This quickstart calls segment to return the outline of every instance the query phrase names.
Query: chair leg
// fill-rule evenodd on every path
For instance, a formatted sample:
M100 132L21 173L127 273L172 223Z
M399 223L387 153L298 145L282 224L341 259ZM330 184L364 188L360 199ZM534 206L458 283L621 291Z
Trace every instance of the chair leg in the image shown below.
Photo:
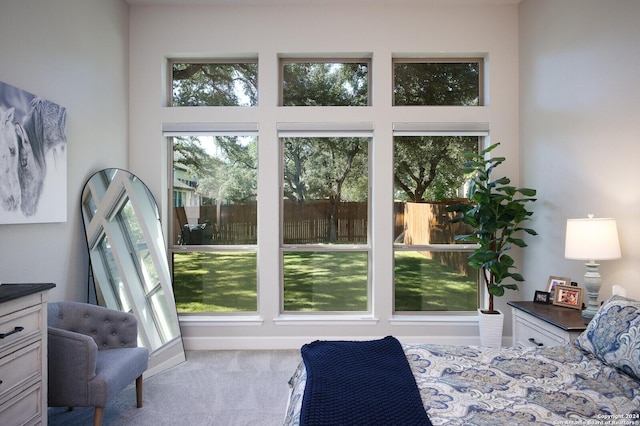
M101 426L102 424L104 409L104 407L98 407L96 406L94 410L94 420L93 425L96 426Z
M136 380L136 392L137 408L141 408L143 405L142 390L143 392L143 377L141 374Z

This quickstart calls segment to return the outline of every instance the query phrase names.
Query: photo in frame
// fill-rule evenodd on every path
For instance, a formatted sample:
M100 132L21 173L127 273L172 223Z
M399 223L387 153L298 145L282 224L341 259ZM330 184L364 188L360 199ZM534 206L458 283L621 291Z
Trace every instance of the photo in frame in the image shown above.
M546 288L546 292L550 293L551 298L554 299L555 289L558 284L559 285L570 286L572 280L568 277L553 276L549 276Z
M553 300L553 304L556 305L576 309L581 310L582 308L583 295L584 289L580 287L571 286L557 285L555 289L555 294Z
M545 304L549 304L551 300L551 295L549 292L543 291L535 291L534 299L533 302L538 303Z

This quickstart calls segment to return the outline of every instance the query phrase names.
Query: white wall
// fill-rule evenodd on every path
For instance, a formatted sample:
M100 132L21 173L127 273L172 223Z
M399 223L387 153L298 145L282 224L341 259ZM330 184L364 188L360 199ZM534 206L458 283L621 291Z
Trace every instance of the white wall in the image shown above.
M88 258L80 210L80 194L85 181L94 172L105 167L127 167L128 83L128 7L124 0L0 0L0 80L67 107L67 148L68 174L67 223L20 225L0 225L0 281L5 282L54 282L58 286L49 293L51 300L87 300L87 282Z
M162 122L250 121L259 123L260 165L258 237L259 243L259 300L262 325L222 325L182 323L187 347L270 346L280 337L294 346L312 337L393 335L414 336L428 340L453 338L461 342L474 342L477 336L475 319L463 322L415 323L400 326L391 324L392 264L392 204L391 121L491 121L492 141L502 141L501 153L509 158L503 171L518 180L519 160L517 5L430 6L404 5L398 7L390 5L372 4L365 7L333 5L326 6L238 7L161 7L135 6L131 8L130 105L130 169L147 183L158 199L166 222L167 210L167 146L161 134ZM372 235L376 325L357 321L325 328L306 323L276 324L279 303L278 212L280 194L278 190L278 155L275 123L279 121L342 121L373 122L375 129L373 153L373 192ZM373 101L377 108L344 108L337 114L335 110L319 108L277 108L277 54L364 52L373 54ZM393 53L426 54L487 54L490 79L488 89L489 106L471 108L439 107L391 108L391 59ZM242 56L248 53L259 57L259 106L255 108L166 108L166 57ZM510 322L508 318L505 333L510 335ZM509 297L520 298L514 291Z
M524 258L524 274L529 279L523 297L532 299L534 291L543 289L549 275L569 276L582 285L585 269L582 261L564 260L564 236L566 219L584 217L591 212L598 217L613 217L617 219L623 259L600 262L603 281L600 299L611 296L611 284L625 285L633 297L640 297L640 246L636 238L640 232L640 187L637 176L640 153L640 43L640 3L636 0L525 0L520 4L519 19L521 102L521 160L523 184L537 188L540 194L533 226L541 235L532 240Z

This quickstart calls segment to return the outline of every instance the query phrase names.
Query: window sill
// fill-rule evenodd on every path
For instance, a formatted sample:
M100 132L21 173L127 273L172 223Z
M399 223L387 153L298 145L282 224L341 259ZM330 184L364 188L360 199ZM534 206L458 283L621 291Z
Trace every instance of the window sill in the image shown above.
M333 326L338 325L376 325L379 320L370 315L281 315L274 320L274 323L280 325L329 325Z
M467 315L463 314L441 315L435 315L429 314L427 315L394 315L391 317L389 322L393 325L404 326L423 325L431 323L436 323L440 326L449 325L478 325L478 318L476 314L471 314Z
M250 315L234 316L230 315L226 316L204 315L184 315L179 317L179 322L184 325L195 326L263 326L264 321L260 316L254 315Z

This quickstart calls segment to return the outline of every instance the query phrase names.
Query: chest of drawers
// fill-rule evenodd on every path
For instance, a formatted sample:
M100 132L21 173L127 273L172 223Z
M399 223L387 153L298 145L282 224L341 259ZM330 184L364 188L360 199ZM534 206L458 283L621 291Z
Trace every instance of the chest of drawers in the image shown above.
M1 284L0 289L0 424L8 426L19 425L47 425L47 317L46 312L47 290L54 287L54 284Z

